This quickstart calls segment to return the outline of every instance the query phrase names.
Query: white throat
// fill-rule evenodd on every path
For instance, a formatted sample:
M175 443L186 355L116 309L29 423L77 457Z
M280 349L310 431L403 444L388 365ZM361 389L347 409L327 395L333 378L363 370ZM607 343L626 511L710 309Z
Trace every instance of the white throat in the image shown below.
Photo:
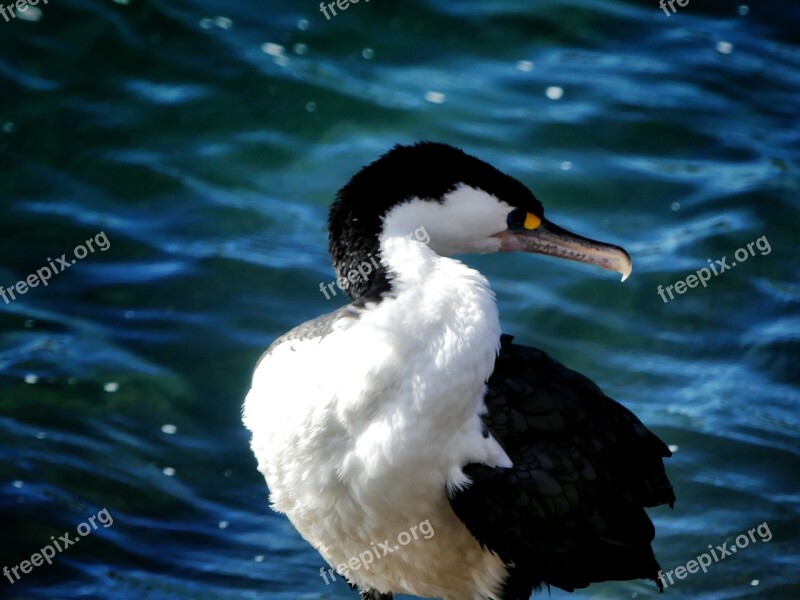
M384 339L389 338L404 369L418 379L417 384L408 386L402 394L418 405L421 429L428 429L421 439L441 438L450 424L459 422L477 436L481 430L478 416L484 412L483 398L485 384L492 372L499 347L501 330L495 297L485 276L455 259L440 256L416 236L397 236L385 231L380 240L382 261L392 281L393 293L379 304L368 308L361 318L364 327L382 329ZM464 483L460 468L467 462L482 462L492 465L510 466L510 461L495 440L474 440L471 456L461 456L447 465L447 486L458 487ZM454 439L464 442L463 431L452 431Z
M500 340L499 318L494 296L485 277L457 260L441 256L413 234L419 225L399 235L385 228L379 241L382 261L392 282L392 293L361 307L357 319L345 319L325 336L281 344L258 367L245 408L245 419L253 433L252 445L269 486L274 508L287 514L301 534L317 548L331 565L344 564L374 541L393 537L413 524L428 520L436 533L432 540L398 551L365 569L349 571L350 581L366 589L393 590L423 597L497 599L507 570L501 559L481 546L453 513L446 492L468 484L461 468L471 463L511 467L510 459L492 436L485 436L480 416L485 412L485 385L494 367Z
M447 351L449 361L463 360L476 370L484 383L491 373L499 346L500 331L499 318L495 297L487 279L479 272L468 267L459 260L438 255L426 241L421 241L413 235L397 236L384 233L380 239L381 259L389 274L392 284L392 295L374 310L391 315L391 324L397 333L401 331L414 338L420 349L431 344L441 344L441 349Z

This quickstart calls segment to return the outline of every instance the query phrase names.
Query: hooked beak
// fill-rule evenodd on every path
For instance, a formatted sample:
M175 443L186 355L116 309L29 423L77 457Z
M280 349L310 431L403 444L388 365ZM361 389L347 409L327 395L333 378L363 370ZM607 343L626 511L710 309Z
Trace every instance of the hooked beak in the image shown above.
M623 283L632 272L632 262L629 255L623 248L593 240L573 233L541 218L541 223L534 229L523 228L506 230L496 235L501 241L501 251L521 251L541 254L594 265L604 269L621 273Z

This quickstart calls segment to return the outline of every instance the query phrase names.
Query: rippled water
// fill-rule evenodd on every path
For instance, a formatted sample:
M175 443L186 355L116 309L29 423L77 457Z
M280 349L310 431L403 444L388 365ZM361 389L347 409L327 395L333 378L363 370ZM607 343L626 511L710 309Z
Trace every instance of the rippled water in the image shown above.
M95 250L57 276L0 306L0 565L13 566L105 508L113 519L12 585L0 575L0 596L18 598L352 598L346 585L326 586L318 576L321 559L266 502L266 489L248 449L238 412L257 356L280 332L342 303L319 294L318 283L332 278L326 250L325 213L333 194L357 168L398 142L434 139L459 145L520 178L537 192L554 222L628 248L635 272L625 285L603 272L532 256L490 256L467 259L488 275L498 293L504 329L591 376L678 450L668 467L679 497L675 510L652 510L659 532L655 547L663 567L672 569L766 521L773 536L667 588L664 597L800 598L798 537L800 287L795 259L799 227L800 6L787 0L745 7L735 2L693 0L667 17L655 1L424 1L358 3L327 22L313 2L227 3L219 1L52 0L0 25L0 282L6 289L92 238ZM674 282L764 237L745 262L664 304L656 289ZM596 584L575 598L653 596L652 583Z

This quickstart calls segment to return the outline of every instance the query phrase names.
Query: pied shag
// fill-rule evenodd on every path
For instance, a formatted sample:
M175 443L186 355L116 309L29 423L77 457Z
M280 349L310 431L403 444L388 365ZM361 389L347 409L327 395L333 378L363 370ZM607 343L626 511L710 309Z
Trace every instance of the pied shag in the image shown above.
M388 600L396 593L448 600L526 600L543 585L570 591L606 580L657 579L660 569L650 545L656 532L644 508L674 503L675 497L662 461L671 451L634 414L604 394L596 384L534 348L519 345L501 333L495 297L485 276L450 256L459 254L524 251L584 262L629 276L633 264L624 249L576 235L546 220L541 203L526 186L483 161L449 145L428 142L394 148L356 174L340 191L329 212L329 249L339 281L352 303L297 327L274 342L258 362L243 412L260 472L265 476L273 509L283 514L332 567L369 600ZM417 536L419 524L426 524L431 535Z

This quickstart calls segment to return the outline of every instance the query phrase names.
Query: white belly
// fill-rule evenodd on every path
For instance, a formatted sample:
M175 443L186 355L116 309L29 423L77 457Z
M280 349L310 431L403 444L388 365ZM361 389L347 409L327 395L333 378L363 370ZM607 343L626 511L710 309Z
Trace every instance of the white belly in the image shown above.
M485 297L471 289L457 297L465 303L462 312L449 306L450 323L432 306L431 314L439 329L422 327L426 298L409 298L410 306L401 305L402 300L384 300L380 307L323 338L282 344L259 364L245 404L245 424L252 432L252 447L268 484L273 508L287 515L296 528L334 568L340 567L351 582L365 589L455 600L496 599L507 571L500 558L482 548L451 510L446 491L466 483L461 468L472 461L510 467L510 461L493 437L484 438L479 414L483 409L483 387L493 367L500 332L493 300L487 288ZM420 331L438 331L439 339L422 336ZM464 332L456 343L450 343L454 329Z
M415 506L413 510L393 506L384 513L381 523L368 523L363 519L354 532L340 522L316 539L310 540L334 568L345 575L349 581L364 589L374 589L385 593L391 591L425 597L453 600L473 600L496 599L507 569L497 556L481 548L454 514L441 493L440 498L427 507ZM358 506L351 504L348 509L358 513ZM404 496L400 483L396 491L399 496ZM333 579L330 570L326 578Z

